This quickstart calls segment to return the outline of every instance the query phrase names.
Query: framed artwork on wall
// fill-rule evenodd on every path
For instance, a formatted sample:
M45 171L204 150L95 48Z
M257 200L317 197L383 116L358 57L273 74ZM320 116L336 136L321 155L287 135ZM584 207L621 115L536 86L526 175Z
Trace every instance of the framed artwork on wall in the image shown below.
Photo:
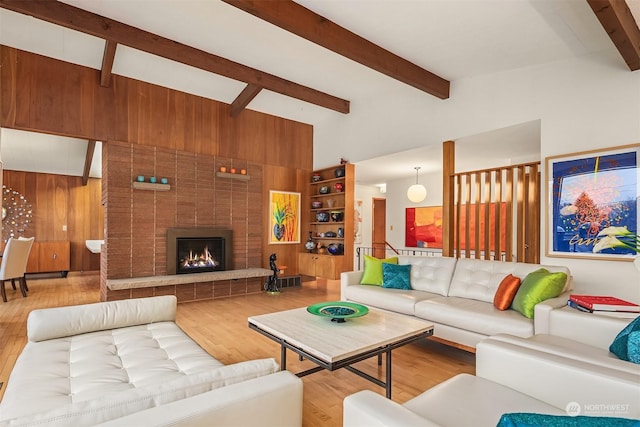
M406 208L405 223L405 247L431 248L442 248L442 206L427 206L429 207Z
M640 144L633 144L619 147L546 157L546 170L547 194L546 201L546 255L552 257L561 257L624 260L632 261L637 252L634 248L621 243L631 241L627 236L637 236L639 220L638 207L638 198L640 186L640 175L638 169L638 161L640 157ZM605 239L607 233L616 234L621 240L612 239L620 244L609 245Z
M300 193L294 192L275 191L271 189L269 198L270 204L270 216L269 239L269 244L287 244L300 243Z

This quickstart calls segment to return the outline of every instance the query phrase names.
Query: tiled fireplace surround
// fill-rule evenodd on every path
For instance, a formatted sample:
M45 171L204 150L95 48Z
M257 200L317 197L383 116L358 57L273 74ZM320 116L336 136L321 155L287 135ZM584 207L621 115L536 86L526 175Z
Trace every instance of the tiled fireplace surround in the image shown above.
M233 265L229 268L236 270L261 267L263 193L262 188L263 165L238 160L160 148L109 141L103 145L103 167L102 202L105 208L105 244L101 258L101 301L172 294L182 301L209 299L233 295L261 292L264 279L259 277L189 283L178 285L158 286L116 290L107 289L107 280L167 275L167 229L172 228L186 228L205 227L228 228L233 231ZM168 178L170 191L137 190L132 188L132 183L138 175ZM216 172L222 166L247 169L248 181L217 177Z

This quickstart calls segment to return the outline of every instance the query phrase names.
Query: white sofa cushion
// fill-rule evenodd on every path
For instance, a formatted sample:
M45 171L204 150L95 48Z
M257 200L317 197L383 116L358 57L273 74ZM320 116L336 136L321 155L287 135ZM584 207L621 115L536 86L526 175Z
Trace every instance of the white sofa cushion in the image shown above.
M532 412L559 415L566 415L566 412L515 390L485 379L467 374L460 374L433 387L403 404L406 408L426 419L443 426L495 426L507 407L509 412Z
M124 300L91 304L34 310L29 315L27 321L27 333L29 341L39 341L76 335L91 332L166 321L174 321L176 317L177 301L175 296L160 296L154 297Z
M442 324L461 329L471 331L488 336L500 333L507 333L518 336L527 337L534 334L534 327L533 322L514 310L500 311L492 304L472 299L453 297L446 297L438 296L433 298L417 302L414 309L416 316L433 322L437 324Z
M101 398L108 393L119 393L135 388L160 385L187 375L209 371L223 365L200 347L173 322L159 322L36 342L29 341L16 362L10 377L0 409L0 419L14 418L78 402Z
M448 257L422 257L400 256L398 260L399 264L411 264L411 289L424 291L445 296L448 294L450 284L456 264L456 258Z
M448 295L453 296L478 300L493 304L494 296L499 285L506 275L511 274L523 280L530 272L543 268L551 272L563 272L567 274L568 278L563 291L569 289L571 285L568 268L559 266L549 266L536 264L514 263L473 259L459 259L456 265Z
M495 341L500 341L517 345L546 353L553 354L575 360L591 363L613 369L619 370L640 376L640 365L619 359L612 353L607 350L573 340L561 337L543 334L538 334L527 338L523 338L505 334L499 334L489 337Z
M10 420L1 425L5 426L32 426L53 423L58 426L89 426L115 419L131 414L210 391L222 387L278 372L279 367L274 359L259 359L215 368L205 372L180 377L171 381L139 388L131 389L124 392L108 393L100 398L68 404L51 410Z
M383 288L379 286L361 285L352 285L345 288L343 298L363 304L413 316L415 304L420 301L438 296L438 295L422 291L392 289L390 288Z

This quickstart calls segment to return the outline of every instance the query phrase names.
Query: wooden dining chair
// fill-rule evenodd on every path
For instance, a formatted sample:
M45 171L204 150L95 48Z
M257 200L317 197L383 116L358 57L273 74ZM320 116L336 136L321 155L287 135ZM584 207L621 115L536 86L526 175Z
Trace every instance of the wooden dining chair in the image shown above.
M25 276L27 263L30 251L35 238L23 239L25 238L18 239L10 238L5 246L0 267L0 291L3 301L7 302L5 286L5 281L11 280L15 290L15 280L18 280L21 292L23 297L27 297L27 288Z

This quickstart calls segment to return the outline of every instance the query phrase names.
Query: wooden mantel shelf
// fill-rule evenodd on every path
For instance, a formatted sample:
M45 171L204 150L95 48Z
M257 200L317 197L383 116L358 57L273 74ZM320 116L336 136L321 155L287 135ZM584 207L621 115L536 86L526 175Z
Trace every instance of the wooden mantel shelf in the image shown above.
M133 181L132 184L132 188L135 189L144 190L165 191L169 191L170 189L170 184L152 183Z
M152 287L176 285L188 284L211 281L217 281L261 277L266 277L272 275L272 271L264 268L248 268L250 269L233 270L213 272L190 274L138 277L134 278L112 279L107 279L107 288L110 290L119 290L145 288Z
M250 180L250 176L248 175L237 174L221 172L216 172L216 176L222 178L232 179L239 180L247 181Z

